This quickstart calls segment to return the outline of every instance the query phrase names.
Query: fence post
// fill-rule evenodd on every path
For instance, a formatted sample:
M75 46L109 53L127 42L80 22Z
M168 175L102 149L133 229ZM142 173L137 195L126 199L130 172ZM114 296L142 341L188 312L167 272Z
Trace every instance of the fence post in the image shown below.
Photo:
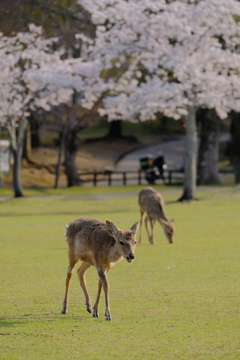
M93 176L93 185L96 186L97 186L97 173L98 172L94 171Z
M172 180L172 171L169 171L168 178L168 183L171 184Z
M138 173L138 185L141 185L141 170L139 170Z
M123 185L126 185L126 172L123 172Z
M111 180L112 182L111 175L113 173L109 172L108 172L108 185L111 186Z

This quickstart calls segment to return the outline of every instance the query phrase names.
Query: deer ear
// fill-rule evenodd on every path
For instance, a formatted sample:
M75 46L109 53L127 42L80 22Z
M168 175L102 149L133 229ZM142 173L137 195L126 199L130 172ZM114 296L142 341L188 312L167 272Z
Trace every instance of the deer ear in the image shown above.
M129 229L135 234L136 233L138 229L139 221L138 221Z
M175 220L172 219L170 222L170 223L172 226L173 231L175 228Z
M161 219L161 222L163 226L167 226L168 224L168 222L163 219Z
M115 238L116 238L119 232L116 226L111 222L107 220L106 222L107 230L108 234L114 237Z

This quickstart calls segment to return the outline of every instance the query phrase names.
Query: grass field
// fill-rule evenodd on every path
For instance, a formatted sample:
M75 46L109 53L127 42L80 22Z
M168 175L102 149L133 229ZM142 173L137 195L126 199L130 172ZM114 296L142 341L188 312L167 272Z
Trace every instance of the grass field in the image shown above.
M80 216L84 216L113 221L119 228L127 228L140 218L136 195L141 187L126 187L119 189L114 188L58 190L57 195L49 196L49 192L25 191L28 197L0 202L0 270L0 358L4 360L69 360L82 359L95 360L126 359L195 360L240 359L240 318L239 313L240 285L239 281L240 265L240 190L236 188L203 189L198 193L199 201L181 204L174 201L181 195L181 188L172 192L168 188L156 187L162 191L166 203L165 207L168 218L176 220L176 233L173 245L169 245L159 224L155 226L155 246L150 245L144 228L143 243L136 246L136 258L131 265L124 259L109 272L110 302L113 322L105 321L103 296L100 302L100 318L93 318L85 309L84 297L75 271L70 288L69 313L63 316L61 312L68 263L66 242L64 236L66 224ZM87 271L88 289L94 302L97 290L97 274L93 267Z

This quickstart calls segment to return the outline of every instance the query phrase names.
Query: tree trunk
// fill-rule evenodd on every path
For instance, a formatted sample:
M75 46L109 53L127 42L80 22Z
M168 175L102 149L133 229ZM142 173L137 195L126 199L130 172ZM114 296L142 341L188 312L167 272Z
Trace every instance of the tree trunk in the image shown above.
M67 128L64 124L60 135L60 142L58 156L58 160L56 168L56 175L54 188L58 188L58 184L60 173L60 169L61 165L62 155L64 150L65 140Z
M107 137L115 139L121 138L122 136L122 120L114 120L109 123L109 131L107 135Z
M68 187L81 185L81 181L77 169L75 162L75 160L78 148L78 140L77 136L78 132L74 129L68 128L65 139L65 171L67 178Z
M186 117L186 150L184 168L185 172L184 185L183 194L178 201L187 201L196 199L195 194L196 196L196 183L197 175L196 170L197 170L196 166L197 162L197 138L196 115L196 107L188 107L188 114Z
M23 193L21 179L21 172L22 156L24 140L26 130L28 122L28 121L24 116L21 120L18 128L13 127L9 129L11 140L11 151L12 149L14 163L13 164L13 182L14 196L16 197L20 197L24 196Z
M231 124L230 129L231 139L229 143L228 154L230 161L234 168L235 178L235 183L238 184L240 183L240 114L236 112L232 111L229 115L229 117L231 120Z
M24 197L23 192L21 180L21 170L22 152L22 146L21 146L16 149L12 149L14 163L13 161L13 181L14 197Z
M33 163L32 159L31 158L31 149L32 151L31 142L31 132L29 120L26 127L26 129L24 137L23 147L22 154L22 158L26 160L29 163Z
M240 184L240 161L239 163L234 165L234 170L235 180L235 184Z
M1 189L4 185L3 175L2 166L2 150L0 147L0 187ZM1 139L1 132L2 128L0 125L0 141Z
M41 144L39 132L39 124L36 118L32 115L31 114L30 120L31 138L31 147L33 148L37 148L41 146Z
M220 181L218 171L219 149L220 120L217 115L215 110L203 109L205 110L200 110L199 118L199 122L201 126L200 137L199 153L198 164L198 175L199 173L198 184L201 185L211 185L220 184Z

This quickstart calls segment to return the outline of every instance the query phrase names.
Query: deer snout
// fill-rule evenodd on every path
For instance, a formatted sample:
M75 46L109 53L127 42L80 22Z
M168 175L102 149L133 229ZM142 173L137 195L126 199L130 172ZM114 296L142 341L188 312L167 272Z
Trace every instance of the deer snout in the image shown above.
M126 257L126 258L128 262L132 262L132 261L135 257L136 256L132 253L130 253L129 256Z

